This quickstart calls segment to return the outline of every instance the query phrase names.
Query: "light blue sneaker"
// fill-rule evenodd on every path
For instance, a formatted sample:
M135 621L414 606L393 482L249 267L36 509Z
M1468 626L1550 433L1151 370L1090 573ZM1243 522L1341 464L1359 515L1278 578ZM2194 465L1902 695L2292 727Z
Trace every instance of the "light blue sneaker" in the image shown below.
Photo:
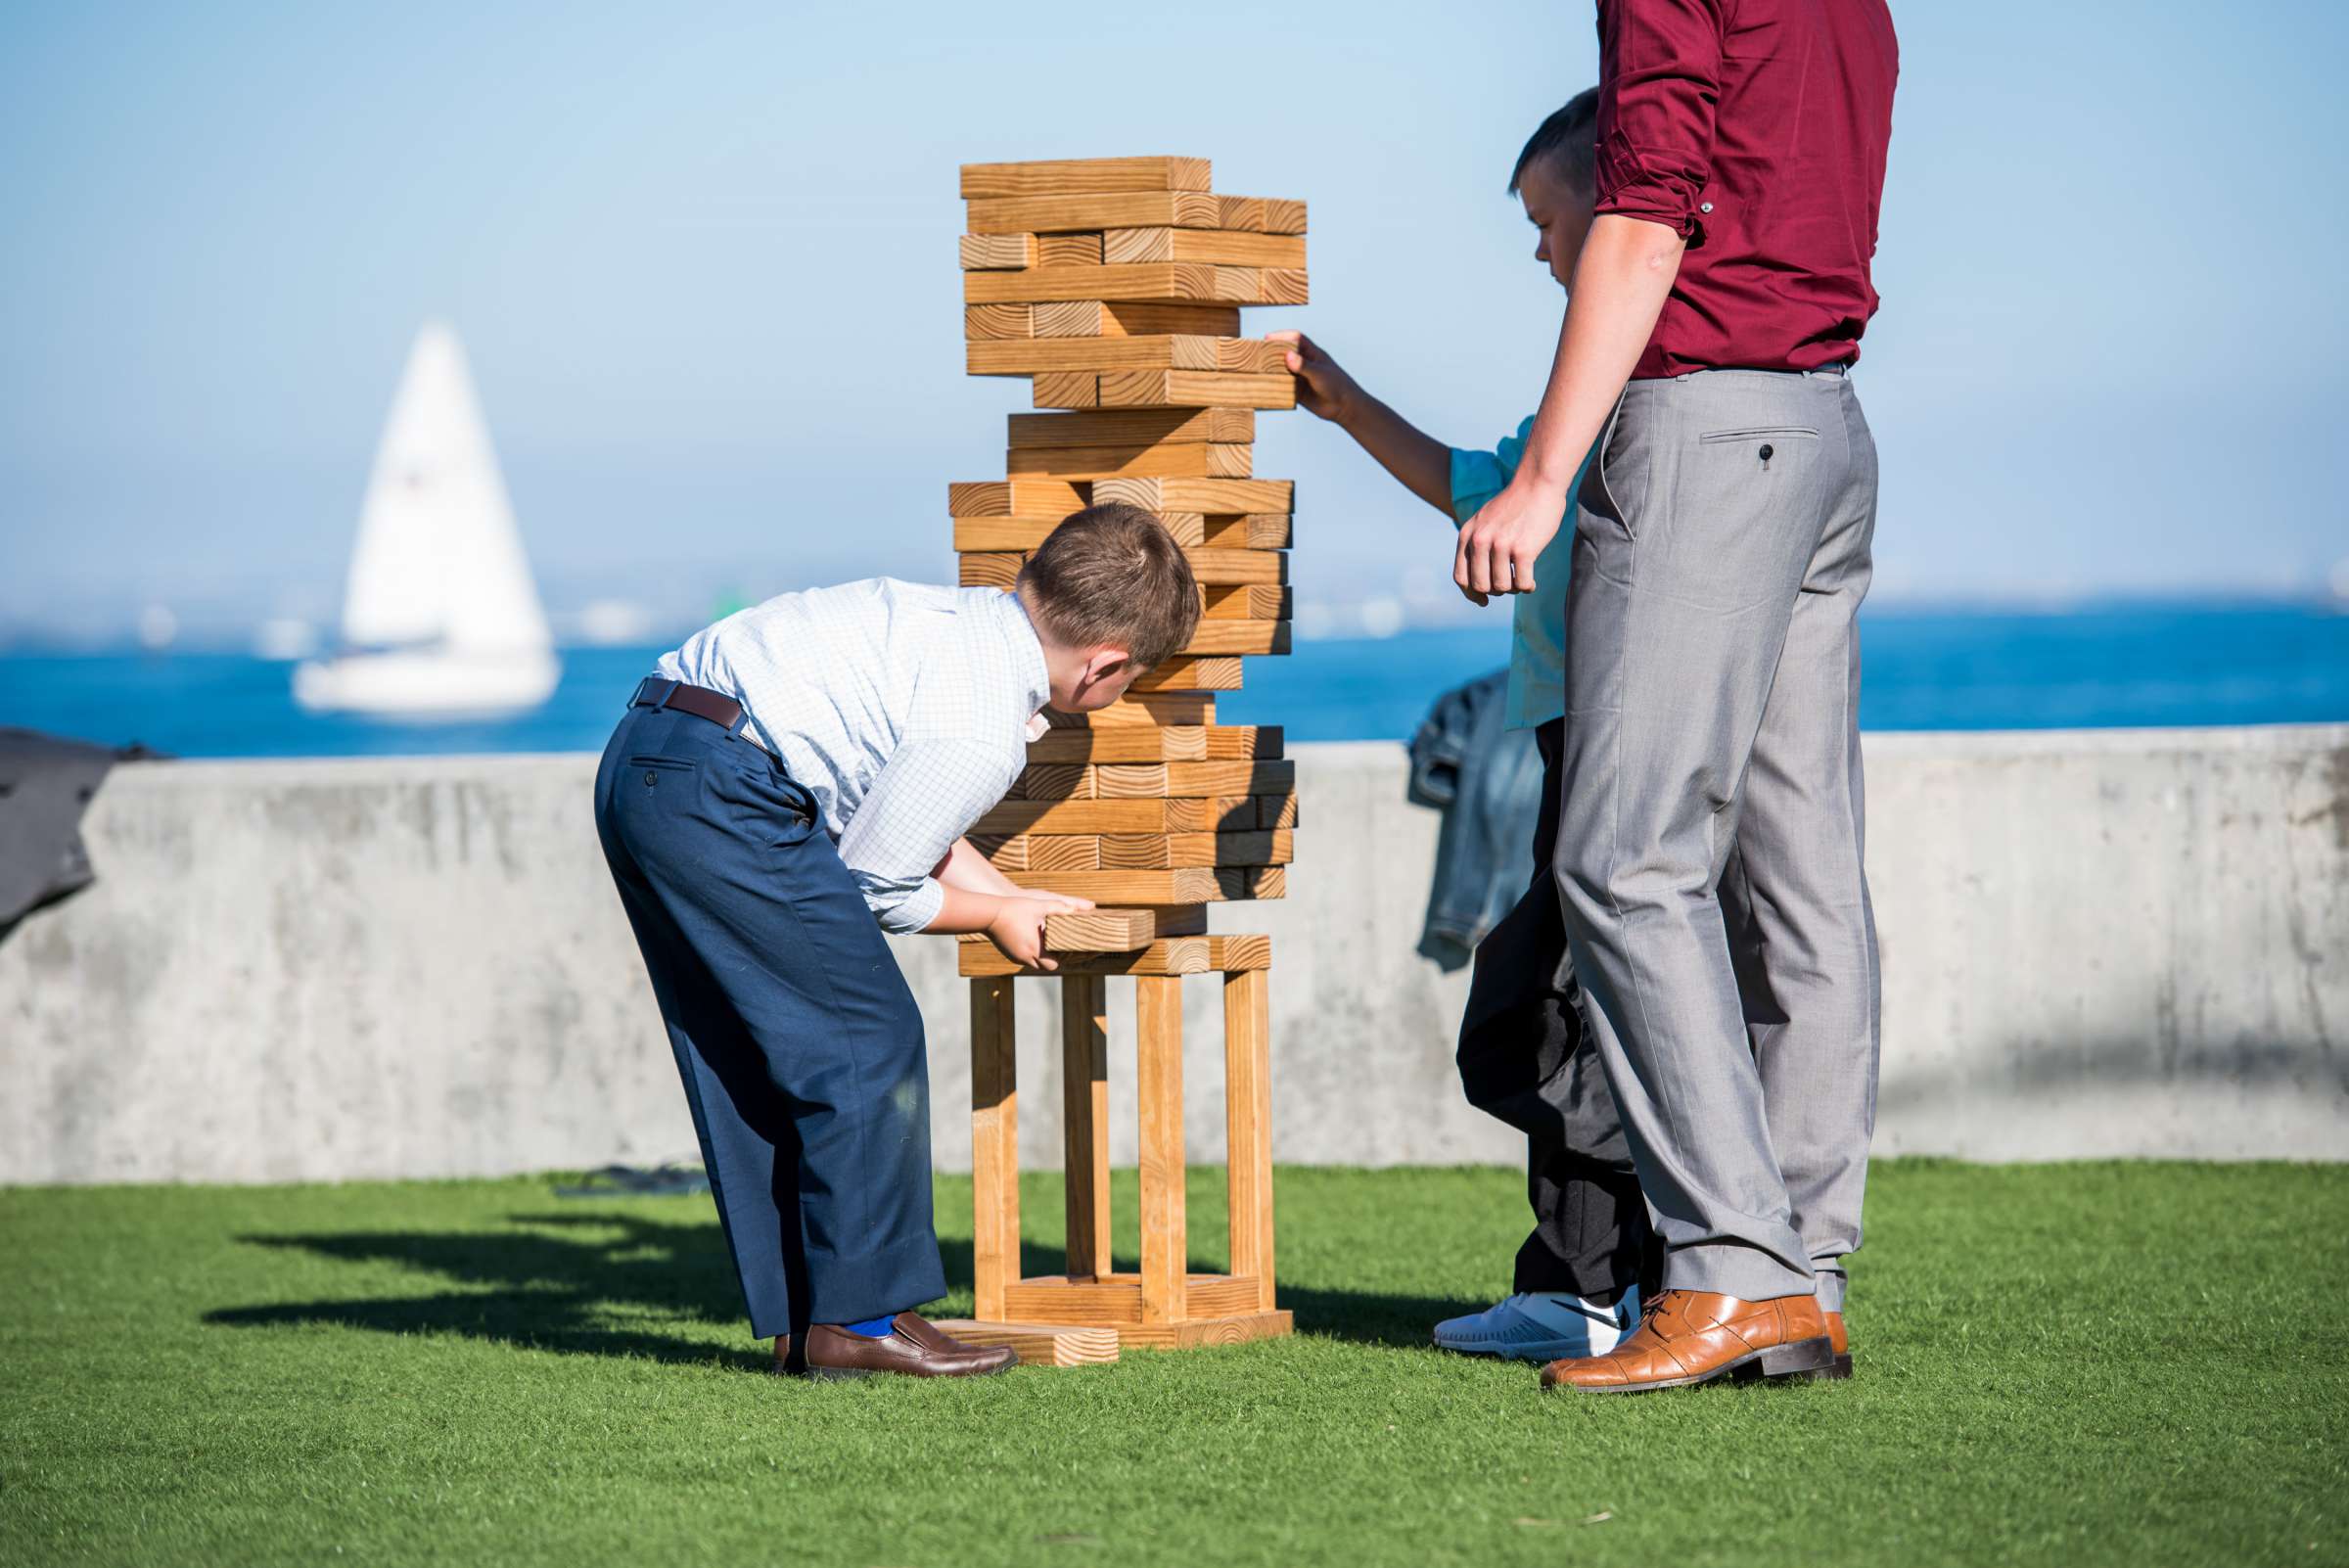
M1634 1284L1612 1305L1565 1294L1515 1293L1482 1313L1447 1319L1436 1325L1432 1338L1439 1349L1543 1363L1559 1359L1601 1355L1613 1349L1639 1321L1638 1291Z

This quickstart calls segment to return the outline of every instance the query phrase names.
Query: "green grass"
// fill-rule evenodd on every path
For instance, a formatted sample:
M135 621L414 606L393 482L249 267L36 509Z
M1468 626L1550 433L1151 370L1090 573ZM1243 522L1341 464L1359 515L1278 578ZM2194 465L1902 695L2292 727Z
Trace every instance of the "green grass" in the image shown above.
M1507 1171L1280 1172L1281 1288L1304 1332L1293 1340L969 1383L806 1385L773 1377L744 1325L707 1198L558 1202L546 1180L230 1189L0 1190L0 1564L416 1562L506 1564L1219 1564L2309 1563L2349 1561L2349 1167L2124 1165L1991 1168L1898 1160L1877 1165L1851 1317L1861 1375L1845 1385L1705 1389L1635 1399L1543 1396L1531 1371L1421 1350L1428 1322L1501 1291L1521 1216L1518 1178ZM1056 1267L1057 1182L1028 1184L1031 1271ZM949 1277L968 1281L968 1182L940 1181ZM1200 1263L1221 1263L1219 1173L1196 1172L1191 1203Z

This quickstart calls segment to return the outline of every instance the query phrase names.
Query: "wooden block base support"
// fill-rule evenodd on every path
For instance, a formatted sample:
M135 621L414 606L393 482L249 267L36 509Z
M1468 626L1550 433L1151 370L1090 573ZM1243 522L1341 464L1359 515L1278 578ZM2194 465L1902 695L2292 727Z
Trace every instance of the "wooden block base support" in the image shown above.
M1022 1365L1074 1366L1115 1363L1120 1358L1120 1336L1115 1327L999 1322L966 1319L934 1320L933 1326L965 1343L985 1347L1008 1345L1016 1350Z
M1017 1061L1013 980L1008 974L971 980L975 1323L947 1326L964 1339L992 1331L1033 1362L1071 1364L1087 1355L1082 1344L1065 1343L1052 1331L1065 1327L1111 1334L1122 1348L1182 1349L1292 1333L1291 1314L1275 1308L1269 1078L1268 945L1260 938L1194 938L1164 944L1250 943L1250 951L1219 954L1236 961L1222 973L1228 1164L1229 1274L1194 1274L1187 1268L1183 1126L1181 973L1137 973L1135 1077L1140 1222L1139 1272L1110 1272L1107 1023L1103 976L1077 972L1062 977L1068 1274L1022 1278L1018 1270Z

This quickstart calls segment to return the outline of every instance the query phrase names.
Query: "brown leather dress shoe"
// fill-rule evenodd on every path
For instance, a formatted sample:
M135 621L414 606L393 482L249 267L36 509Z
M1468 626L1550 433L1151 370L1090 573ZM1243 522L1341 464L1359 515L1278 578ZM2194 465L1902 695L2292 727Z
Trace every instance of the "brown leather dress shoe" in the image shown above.
M1847 1335L1843 1315L1840 1312L1822 1314L1833 1356L1830 1367L1813 1375L1820 1378L1833 1379L1849 1378L1853 1373L1853 1359L1849 1352Z
M1635 1392L1693 1385L1727 1376L1745 1380L1816 1374L1832 1367L1834 1351L1815 1295L1749 1301L1715 1293L1668 1289L1654 1299L1637 1330L1608 1355L1552 1360L1542 1371L1543 1386L1603 1393Z
M1017 1353L1010 1347L978 1347L963 1343L940 1331L917 1314L909 1312L896 1314L891 1335L873 1338L831 1325L810 1326L795 1358L789 1339L777 1340L778 1369L819 1380L854 1379L882 1373L928 1377L972 1376L1002 1372L1017 1362Z

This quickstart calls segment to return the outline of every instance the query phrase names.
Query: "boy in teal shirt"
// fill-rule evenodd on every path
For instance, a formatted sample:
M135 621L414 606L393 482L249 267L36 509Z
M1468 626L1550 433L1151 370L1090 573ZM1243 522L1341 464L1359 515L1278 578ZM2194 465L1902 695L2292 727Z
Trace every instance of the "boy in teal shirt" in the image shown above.
M1572 528L1566 527L1536 560L1534 592L1516 596L1506 704L1509 728L1534 728L1544 764L1543 794L1530 885L1516 906L1480 944L1458 1048L1462 1082L1471 1103L1529 1134L1529 1196L1537 1222L1517 1256L1512 1293L1490 1310L1435 1325L1434 1342L1445 1349L1539 1361L1604 1353L1637 1322L1637 1281L1649 1244L1646 1213L1616 1112L1594 1053L1584 1049L1561 910L1549 868L1556 835L1564 713L1564 652ZM1293 332L1269 335L1292 344L1287 365L1301 380L1299 405L1341 427L1411 492L1462 525L1510 481L1533 422L1531 416L1493 451L1451 448L1429 437L1365 391L1312 340ZM1593 217L1595 88L1549 115L1522 151L1508 186L1541 235L1534 256L1566 288Z

